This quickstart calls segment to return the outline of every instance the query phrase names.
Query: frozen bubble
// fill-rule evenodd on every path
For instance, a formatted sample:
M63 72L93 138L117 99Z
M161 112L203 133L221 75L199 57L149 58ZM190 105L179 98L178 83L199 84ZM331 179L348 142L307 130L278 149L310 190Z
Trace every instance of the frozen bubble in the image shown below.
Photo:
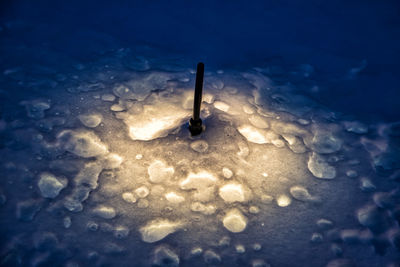
M101 99L104 101L111 102L115 100L115 96L111 94L105 94L101 96Z
M110 153L108 154L102 158L102 161L104 169L114 169L119 168L123 161L123 158L120 156L114 153Z
M36 215L40 210L42 206L42 202L38 201L39 200L29 199L31 200L22 201L17 203L16 210L16 218L22 221L32 221Z
M238 142L239 153L238 151L237 154L240 157L246 157L248 156L250 151L248 146L246 142Z
M254 259L253 261L252 259L251 266L252 267L271 267L271 265L267 263L262 259Z
M353 261L349 259L339 258L340 259L335 259L330 261L326 266L327 267L355 267L357 266Z
M245 247L241 244L237 244L235 247L236 252L240 254L242 254L246 252L246 251Z
M86 158L99 156L108 153L107 147L103 144L98 136L92 132L86 131L80 131L64 130L56 137L64 144L64 149L78 156Z
M83 114L78 116L79 119L83 125L90 128L94 128L96 127L102 122L103 118L101 114L96 113L93 113L89 114Z
M238 128L238 131L250 142L258 144L264 144L269 143L269 141L266 136L266 133L262 130L258 129L253 126L249 125L243 125Z
M40 178L38 184L39 189L43 198L54 198L58 196L61 190L65 188L67 185L67 179L62 178L58 178L52 174L50 173L42 173L41 175L40 173Z
M370 179L364 177L360 179L360 189L365 192L372 192L376 190L376 186L374 185Z
M134 195L134 194L130 192L126 192L122 194L122 197L125 202L130 203L135 203L137 200Z
M272 139L271 142L273 145L279 148L281 148L285 146L285 144L283 140L279 139Z
M222 170L222 173L225 178L228 179L232 178L233 174L233 172L228 168L224 167Z
M143 155L142 154L138 154L134 157L138 160L139 160L143 158Z
M351 177L349 178L354 178L358 176L358 175L357 171L353 170L350 170L346 171L346 176Z
M214 186L218 179L210 173L206 171L202 171L198 173L189 173L185 179L181 181L179 185L182 190L191 190L195 189L195 193L194 191L193 194L194 199L201 201L209 201L214 195Z
M83 210L83 206L81 202L77 200L75 200L71 198L66 198L64 201L64 207L68 210L72 212L79 212Z
M348 132L352 132L358 134L364 134L368 133L368 126L360 122L356 121L347 121L345 122L344 123L345 128Z
M75 176L74 181L75 185L85 187L87 187L91 189L96 189L98 185L98 179L99 175L102 170L103 169L101 165L95 162L91 162L86 164L85 164L84 168Z
M255 206L250 206L249 211L250 213L254 214L258 214L260 211L259 207Z
M321 243L323 241L323 237L322 234L318 233L313 233L310 239L311 242L314 243Z
M335 243L334 242L331 246L331 250L334 255L338 257L339 257L343 254L343 250L339 244Z
M324 154L333 153L338 151L342 148L343 141L336 136L331 133L332 132L317 130L319 131L316 131L311 141L306 138L304 140L307 146L312 150L317 153Z
M207 93L205 94L204 94L202 99L204 99L202 100L208 104L212 104L213 103L215 98L214 95Z
M220 247L229 247L231 242L231 238L228 236L224 236L219 240L218 245Z
M69 229L72 223L71 218L68 216L63 219L63 224L64 228L68 229L68 227Z
M164 245L161 245L155 249L153 253L154 255L153 259L152 266L167 267L178 267L180 263L180 260L178 255L172 250Z
M159 160L156 160L152 162L148 168L148 172L150 181L154 183L160 183L164 182L168 180L173 176L174 172L174 168L170 166L167 166L164 162Z
M96 222L90 221L89 221L86 226L87 229L94 232L98 230L99 226Z
M34 246L37 250L42 251L52 251L57 247L59 242L57 237L54 233L50 232L38 232L34 234L33 235L33 240Z
M263 194L262 194L260 198L261 198L261 202L265 204L271 204L273 200L273 197L269 195Z
M221 263L221 257L215 252L211 250L206 250L203 255L205 263L212 265L216 265Z
M185 201L185 198L182 196L174 192L170 192L166 194L165 193L165 197L167 200L168 201L174 204L178 204Z
M301 186L292 186L290 189L290 193L292 196L294 198L301 201L307 202L311 202L318 201L318 199L310 194L307 189Z
M320 219L316 222L316 223L319 229L324 230L325 230L329 229L333 227L333 222L329 220L322 218Z
M233 183L228 183L230 184L226 184L219 189L219 195L224 201L228 203L239 202L244 202L246 199L245 194L245 190L241 184Z
M138 188L134 191L136 195L140 198L144 198L148 196L149 194L149 190L146 186L142 186Z
M126 226L118 226L113 230L113 234L115 238L120 239L124 239L128 236L130 231L129 230Z
M383 231L386 227L383 213L379 208L374 205L366 205L358 210L357 213L357 217L360 224L366 227L367 227L373 231Z
M214 105L215 108L224 112L228 112L230 108L230 106L224 102L220 101L216 101L215 100Z
M21 102L21 104L25 106L27 112L27 116L30 118L35 119L41 119L45 117L45 110L51 109L50 108L50 104L46 101L39 100L35 100L33 101L29 101L31 102L25 101Z
M225 228L231 232L236 233L238 233L244 231L247 225L247 220L245 216L237 209L230 209L225 216L222 221Z
M313 152L309 158L308 163L308 168L313 175L318 178L325 179L332 179L336 177L336 171L334 167L328 164L322 156L314 152Z
M252 247L254 251L260 251L262 249L262 245L259 243L254 243Z
M281 207L286 207L290 205L291 203L291 198L286 195L279 195L276 199L277 205Z
M360 233L358 229L345 229L340 231L340 236L343 242L350 244L355 244L359 242L360 240Z
M111 219L115 217L116 216L116 212L114 208L109 206L100 205L93 209L93 214L101 218L107 219Z
M268 128L269 126L268 122L262 117L258 115L251 115L249 118L250 123L254 126L258 128L265 129L263 128Z
M375 194L374 192L373 199L374 203L379 207L385 209L389 209L393 208L396 204L400 202L400 198L393 193L391 192L376 192Z
M197 152L202 153L206 152L208 149L208 143L206 141L202 140L198 140L193 142L190 144L190 146L193 150Z
M191 249L190 254L193 256L198 256L202 254L203 250L201 247L195 247Z
M255 110L256 109L252 108L254 107L247 104L246 104L242 106L243 111L247 114L249 115L254 114Z
M210 204L208 205L203 204L199 202L193 202L190 207L193 212L199 212L205 215L211 215L215 213L216 212L216 208L215 206Z
M138 208L147 208L149 205L149 201L146 199L139 199L137 206L138 204Z
M167 219L156 219L154 220L149 222L144 226L139 229L140 232L142 237L142 240L147 243L152 243L161 240L166 237L166 236L175 232L183 226L183 224L179 221L171 221Z
M125 107L119 104L113 104L110 108L111 111L117 112L121 112L125 110Z

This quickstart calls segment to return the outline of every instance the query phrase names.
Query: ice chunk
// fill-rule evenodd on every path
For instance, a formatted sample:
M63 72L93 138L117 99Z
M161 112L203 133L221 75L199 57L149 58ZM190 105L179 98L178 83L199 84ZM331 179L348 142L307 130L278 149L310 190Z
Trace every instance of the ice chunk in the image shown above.
M75 185L85 187L87 187L91 189L96 189L98 185L98 179L99 175L103 168L102 167L99 163L95 162L91 162L86 164L85 164L84 168L75 176L74 181Z
M38 184L41 194L44 198L54 198L58 196L61 190L67 186L67 179L59 178L50 173L42 173L41 175L40 173L40 178Z
M110 153L108 154L102 158L102 161L104 169L114 169L119 168L123 161L123 158L120 156L114 153Z
M58 238L57 237L54 233L50 232L36 232L33 236L33 242L34 248L35 248L40 251L52 251L58 246L59 242Z
M276 199L277 205L281 207L285 207L290 205L291 203L291 198L286 195L279 195Z
M68 229L68 227L69 229L72 223L71 218L68 216L66 216L63 220L63 224L64 228Z
M202 140L198 140L193 142L190 144L190 146L193 150L197 152L202 153L206 152L208 149L208 143L206 141Z
M203 255L205 263L211 265L217 265L221 263L221 258L218 254L211 250L206 250Z
M356 121L347 121L345 122L344 123L345 128L348 132L352 132L358 134L364 134L368 133L368 126L360 122Z
M182 181L181 181L179 185L181 189L186 190L191 190L195 189L193 196L196 200L203 201L209 201L213 197L215 184L217 182L217 178L210 173L206 171L202 171L198 173L191 173Z
M152 266L169 267L178 267L180 262L179 256L172 250L164 245L161 245L154 250L154 256L152 264Z
M115 229L113 231L113 235L118 239L124 239L128 236L130 231L129 230L126 226L120 226L122 225L115 227Z
M152 162L148 168L148 172L150 181L154 183L160 183L164 182L168 180L173 176L174 172L174 168L170 166L167 166L164 162L159 160L156 160Z
M313 152L309 158L308 163L308 168L313 175L318 178L325 179L332 179L336 177L336 171L334 167L328 164L322 156L314 152Z
M239 202L244 202L246 199L245 194L245 190L241 184L233 183L228 183L230 184L226 184L219 189L219 195L224 201L228 203Z
M296 136L288 134L283 134L282 137L286 140L288 144L290 149L295 153L303 153L307 151L307 150L300 138L299 138Z
M147 224L139 229L140 232L142 237L142 240L147 243L153 243L158 241L164 238L168 235L175 232L183 226L183 223L179 221L171 221L167 219L157 219L147 223Z
M140 198L144 198L148 196L149 194L149 190L146 186L142 186L140 187L135 190L135 194Z
M228 112L230 108L230 106L224 102L220 101L216 101L215 100L214 105L215 108L224 112Z
M101 218L106 219L111 219L115 217L116 216L116 212L114 208L109 206L100 205L95 208L94 207L93 214Z
M249 142L260 144L264 144L269 143L269 141L266 136L266 133L263 131L258 129L253 126L249 125L243 125L239 127L238 130Z
M198 256L202 254L203 250L201 247L195 247L191 249L190 254L193 256Z
M316 223L319 229L320 228L322 230L326 230L332 228L333 226L333 222L329 220L322 218L320 219L316 222Z
M21 102L21 105L24 105L26 109L27 113L27 116L30 118L37 119L41 119L45 117L45 113L44 112L49 109L50 109L50 105L49 102L41 100L34 100L32 101L25 101Z
M122 194L122 197L125 202L130 203L135 203L137 200L134 195L134 194L130 192L126 192Z
M331 132L329 131L321 130L317 130L314 134L313 138L310 140L307 138L304 139L306 145L312 150L317 153L323 154L327 154L336 152L340 150L342 146L343 142L343 141Z
M269 126L268 122L262 117L258 115L251 115L249 118L250 123L254 126L258 128L265 129L263 128L268 128Z
M115 104L111 106L110 109L112 111L117 112L121 112L125 110L126 109L123 105L119 104Z
M17 203L16 210L16 218L22 221L32 221L36 215L41 209L42 205L42 202L37 200L32 199L23 201Z
M314 243L321 243L323 241L323 237L322 234L318 233L313 233L310 239L311 242Z
M301 186L292 186L290 189L290 193L292 196L294 198L301 201L308 202L313 202L318 201L318 198L315 197L311 195L310 194L307 189Z
M186 200L185 199L183 196L182 196L174 192L170 192L166 194L165 193L165 197L167 200L168 201L174 204L178 204Z
M64 149L78 156L86 158L99 156L108 153L107 147L103 144L98 136L92 132L88 131L82 131L64 130L56 137L60 140L64 147Z
M138 140L147 141L166 136L174 129L182 125L182 123L188 119L190 115L190 111L181 108L173 103L165 102L157 102L152 105L144 105L141 113L129 115L124 121L128 125L129 135L132 140Z
M253 261L252 259L251 266L252 267L270 267L272 266L264 261L266 260L260 259L254 259Z
M360 187L362 191L366 192L370 192L375 191L376 187L372 182L371 180L365 177L364 177L360 179L361 184Z
M237 209L231 209L231 210L227 212L227 213L223 219L223 224L225 228L231 232L236 233L238 233L244 231L247 225L247 218Z
M222 172L223 176L227 179L229 179L233 176L233 172L228 168L224 167L222 170Z
M193 202L190 207L192 211L197 212L203 213L205 215L210 215L215 213L216 211L216 207L214 205L208 204L210 205L205 205L199 202Z
M240 254L242 254L246 252L246 251L245 247L241 244L237 244L235 247L236 252Z
M93 114L83 114L78 116L78 117L82 124L86 126L86 127L93 128L97 127L102 121L103 118L101 114L95 113L91 113Z
M111 94L103 94L101 98L103 101L112 102L115 100L115 96Z
M87 229L93 232L96 232L98 230L99 226L96 222L93 221L89 221L86 226Z
M373 231L384 231L385 227L385 221L383 213L379 208L374 205L366 205L358 210L357 213L357 217L360 224L371 229Z

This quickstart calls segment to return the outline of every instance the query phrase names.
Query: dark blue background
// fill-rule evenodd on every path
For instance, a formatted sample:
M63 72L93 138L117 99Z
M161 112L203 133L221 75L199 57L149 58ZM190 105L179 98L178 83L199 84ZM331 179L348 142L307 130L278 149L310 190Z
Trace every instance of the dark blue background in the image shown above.
M357 0L319 1L315 0L305 1L288 0L256 1L137 1L130 0L104 1L70 0L66 1L44 0L2 0L0 6L0 21L3 25L12 22L7 31L0 32L0 41L6 42L10 38L18 38L23 45L34 48L47 47L83 62L91 60L96 51L141 45L147 45L157 49L164 55L181 54L188 63L193 62L193 67L199 59L204 61L209 69L226 68L237 68L245 70L252 67L276 65L282 67L283 71L290 71L300 64L311 64L316 70L310 79L320 87L320 93L309 93L309 83L297 83L286 79L318 101L332 108L365 120L377 120L394 121L400 118L399 98L400 94L400 1L375 1ZM2 69L18 66L24 60L50 60L39 58L1 56L0 63ZM361 65L362 60L367 60L367 66L353 79L346 78L350 69ZM2 49L3 56L8 52Z

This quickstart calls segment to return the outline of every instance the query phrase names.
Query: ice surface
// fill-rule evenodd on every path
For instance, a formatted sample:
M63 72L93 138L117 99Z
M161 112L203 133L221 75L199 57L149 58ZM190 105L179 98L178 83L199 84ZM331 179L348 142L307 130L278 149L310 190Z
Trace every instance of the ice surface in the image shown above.
M250 142L258 144L265 144L270 142L269 138L268 140L267 137L267 132L256 128L254 126L248 125L243 125L238 128L238 131Z
M94 128L96 127L102 122L103 118L101 114L96 113L93 113L89 114L83 114L78 116L79 119L83 125L90 128Z
M58 178L52 174L50 173L42 173L38 182L38 186L40 190L41 194L44 198L54 198L58 196L61 190L67 186L67 180L64 178Z
M237 209L232 209L227 212L222 221L225 228L231 232L236 233L238 233L244 231L247 225L247 218Z
M109 206L100 205L93 209L93 214L101 218L106 219L111 219L115 217L117 213L116 212L114 208Z
M98 136L94 133L89 131L83 130L74 131L72 130L64 130L58 134L57 138L61 143L63 145L64 149L78 156L86 158L99 156L104 155L109 152L108 151L107 147L103 144Z
M154 183L161 183L167 181L173 176L174 172L174 168L170 166L167 166L165 162L158 160L154 160L150 165L148 169L148 173L150 181Z
M342 147L343 141L330 131L327 130L317 129L314 132L314 136L310 139L307 138L304 140L306 145L312 150L317 153L323 154L327 154L332 153L339 151Z
M41 119L45 117L45 111L51 108L49 101L39 100L34 100L32 101L25 101L21 102L21 105L24 105L26 109L27 115L29 117L33 119Z
M24 221L32 221L35 217L37 213L41 210L42 206L42 202L39 201L34 199L28 199L30 200L21 201L17 203L16 210L16 216L19 220Z
M310 156L308 162L308 168L313 175L318 178L325 179L332 179L336 177L336 169L332 166L328 164L322 156L317 153L313 152Z
M261 129L268 128L269 126L268 122L262 117L258 115L251 115L249 118L250 123L254 126Z
M113 153L110 153L100 159L102 160L102 165L104 169L114 169L119 168L123 161L123 158L117 154Z
M140 232L142 237L142 240L147 243L153 243L163 239L164 238L168 235L173 233L180 229L184 224L182 222L178 221L171 221L167 219L163 219L159 218L161 219L156 219L149 222L144 226L139 229Z

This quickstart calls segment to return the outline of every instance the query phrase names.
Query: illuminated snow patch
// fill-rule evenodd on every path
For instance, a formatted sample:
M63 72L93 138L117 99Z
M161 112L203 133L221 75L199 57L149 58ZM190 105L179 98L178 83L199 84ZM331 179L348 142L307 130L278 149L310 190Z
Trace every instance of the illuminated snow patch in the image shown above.
M170 192L166 194L165 193L165 197L167 200L168 201L174 204L178 204L186 200L185 199L183 196L182 196L174 192Z
M183 190L191 190L195 189L195 192L193 194L193 198L199 201L209 201L213 196L215 189L215 183L217 182L217 178L210 173L205 171L202 171L198 173L190 173L184 180L180 182L180 188Z
M154 160L151 164L148 169L149 178L151 182L156 183L161 183L165 181L166 181L173 176L174 172L174 168L172 167L167 166L164 162L159 160Z
M245 200L245 193L242 185L240 184L230 183L232 184L227 184L223 186L219 189L219 195L224 201L228 203L239 202L244 202Z
M65 150L66 150L78 156L86 158L99 156L108 153L107 147L102 143L100 139L95 133L88 131L83 131L63 130L57 137L63 146Z
M238 128L238 131L250 142L258 144L264 144L269 143L263 131L258 129L253 126L249 125L243 125Z
M236 233L242 232L246 227L247 225L247 220L245 216L237 209L233 209L229 211L228 211L224 218L223 219L223 224L225 228L231 232Z
M165 219L157 219L147 223L145 226L141 227L139 231L140 231L142 238L143 241L149 243L153 243L158 241L164 238L168 235L175 232L183 226L183 223L182 223L178 221L172 221Z

